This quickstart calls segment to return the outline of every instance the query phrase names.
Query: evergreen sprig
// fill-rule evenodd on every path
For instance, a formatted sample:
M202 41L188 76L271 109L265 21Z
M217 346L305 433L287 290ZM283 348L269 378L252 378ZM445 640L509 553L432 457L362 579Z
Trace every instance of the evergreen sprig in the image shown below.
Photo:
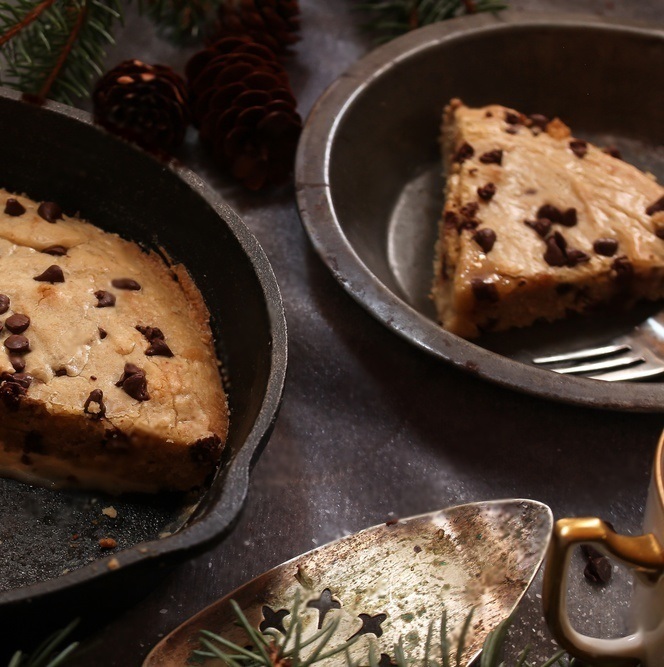
M368 17L366 25L367 29L374 34L377 43L383 43L411 30L430 24L463 15L482 12L503 10L507 7L507 0L359 0L357 7L367 13Z
M78 624L78 620L74 620L69 625L50 636L37 648L29 656L20 651L16 651L10 661L7 667L60 667L65 664L72 655L78 646L78 642L72 642L64 648L61 648L65 641L71 634Z
M231 599L232 608L236 618L236 624L243 628L247 642L240 645L220 635L208 630L202 630L199 639L201 648L193 651L189 663L203 665L209 659L222 660L227 667L312 667L342 653L347 667L385 667L388 663L392 667L463 667L462 659L471 625L473 609L466 617L460 629L458 638L454 641L447 626L447 615L444 609L437 629L434 623L430 624L424 647L424 657L419 660L412 658L405 649L401 637L394 647L392 658L385 655L377 656L375 642L370 642L366 656L351 657L350 647L360 638L355 636L341 643L333 644L334 635L340 621L339 617L334 618L306 640L302 640L303 620L298 597L291 612L292 621L283 636L271 628L261 632L253 628L237 603ZM508 618L489 633L483 645L479 667L508 667L503 658L510 622ZM525 647L512 667L587 667L561 650L540 664L528 662L529 647Z
M118 0L1 0L0 5L0 49L5 61L0 78L0 82L42 99L48 98L69 103L87 95L94 78L102 74L101 65L105 55L105 47L114 42L113 35L115 24L122 21L122 10Z

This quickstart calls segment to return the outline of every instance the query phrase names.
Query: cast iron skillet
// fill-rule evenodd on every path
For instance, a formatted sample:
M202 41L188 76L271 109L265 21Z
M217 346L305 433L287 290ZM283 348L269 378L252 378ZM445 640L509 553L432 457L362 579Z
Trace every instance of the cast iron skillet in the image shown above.
M41 613L54 613L54 623L65 624L71 616L90 616L94 610L123 604L142 592L169 567L210 547L232 528L247 494L250 468L266 444L280 404L286 369L287 349L286 326L279 288L263 250L235 213L192 172L180 166L166 165L91 125L88 114L51 102L41 107L21 101L17 93L0 89L0 184L11 191L61 203L66 212L77 212L102 228L152 248L161 246L172 260L185 264L206 300L227 379L232 424L220 471L201 498L112 498L90 493L52 492L0 479L0 625L6 638L14 627L33 625ZM99 549L98 539L106 535L118 540L118 548L110 554ZM103 514L102 509L111 505L119 512L115 520Z
M501 12L460 18L435 24L402 36L368 54L331 85L315 105L307 121L298 150L296 180L301 218L316 250L346 291L388 328L437 358L502 385L552 399L602 408L648 411L664 411L664 383L613 383L563 376L532 366L531 358L602 344L635 326L631 315L573 320L489 335L470 343L440 328L429 296L436 229L443 203L438 140L442 108L454 96L472 106L499 103L528 112L562 117L580 137L605 145L617 144L626 160L664 179L664 123L664 31L658 27L621 23L597 17Z

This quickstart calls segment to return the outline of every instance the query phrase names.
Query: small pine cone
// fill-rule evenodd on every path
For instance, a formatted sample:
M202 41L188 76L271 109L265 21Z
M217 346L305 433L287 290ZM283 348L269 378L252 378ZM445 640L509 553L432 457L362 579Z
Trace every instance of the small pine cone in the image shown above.
M292 172L296 147L302 125L286 73L272 51L246 37L229 37L194 55L187 64L186 73L189 86L193 122L199 129L201 141L211 148L214 158L249 189L257 190L269 184L284 183Z
M298 0L225 0L220 5L218 11L218 19L214 29L212 41L216 41L225 37L246 35L258 43L265 45L278 55L286 54L289 46L298 41L299 20L300 10Z
M94 117L96 122L111 132L137 144L149 151L171 152L182 144L189 121L186 85L181 77L168 67L160 65L148 65L138 60L126 60L110 70L98 81L93 92Z

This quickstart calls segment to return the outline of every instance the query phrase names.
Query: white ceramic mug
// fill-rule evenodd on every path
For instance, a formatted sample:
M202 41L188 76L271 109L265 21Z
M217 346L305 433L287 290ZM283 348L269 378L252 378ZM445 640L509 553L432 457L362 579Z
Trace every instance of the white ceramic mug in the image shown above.
M648 495L643 528L644 534L640 536L623 536L615 532L603 521L597 518L566 518L556 522L548 551L543 584L543 600L545 617L556 640L572 655L593 664L619 665L641 663L646 667L664 667L664 575L664 436L663 432L658 445ZM604 639L589 637L575 630L570 623L566 608L568 570L573 547L580 543L589 543L599 547L636 571L635 589L630 609L636 630L630 636L614 639Z

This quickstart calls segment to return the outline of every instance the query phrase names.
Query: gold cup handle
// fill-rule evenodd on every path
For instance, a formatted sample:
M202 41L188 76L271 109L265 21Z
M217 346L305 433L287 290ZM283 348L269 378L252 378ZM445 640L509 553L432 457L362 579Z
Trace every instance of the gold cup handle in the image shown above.
M572 627L567 612L567 576L573 546L580 543L593 543L601 546L623 563L642 572L660 574L664 569L664 551L653 534L648 534L634 537L621 535L612 530L605 522L597 518L567 518L556 521L548 550L543 582L543 598L544 614L553 636L570 654L590 663L607 665L634 664L644 657L643 635L638 630L635 634L615 639L598 639L581 634Z

